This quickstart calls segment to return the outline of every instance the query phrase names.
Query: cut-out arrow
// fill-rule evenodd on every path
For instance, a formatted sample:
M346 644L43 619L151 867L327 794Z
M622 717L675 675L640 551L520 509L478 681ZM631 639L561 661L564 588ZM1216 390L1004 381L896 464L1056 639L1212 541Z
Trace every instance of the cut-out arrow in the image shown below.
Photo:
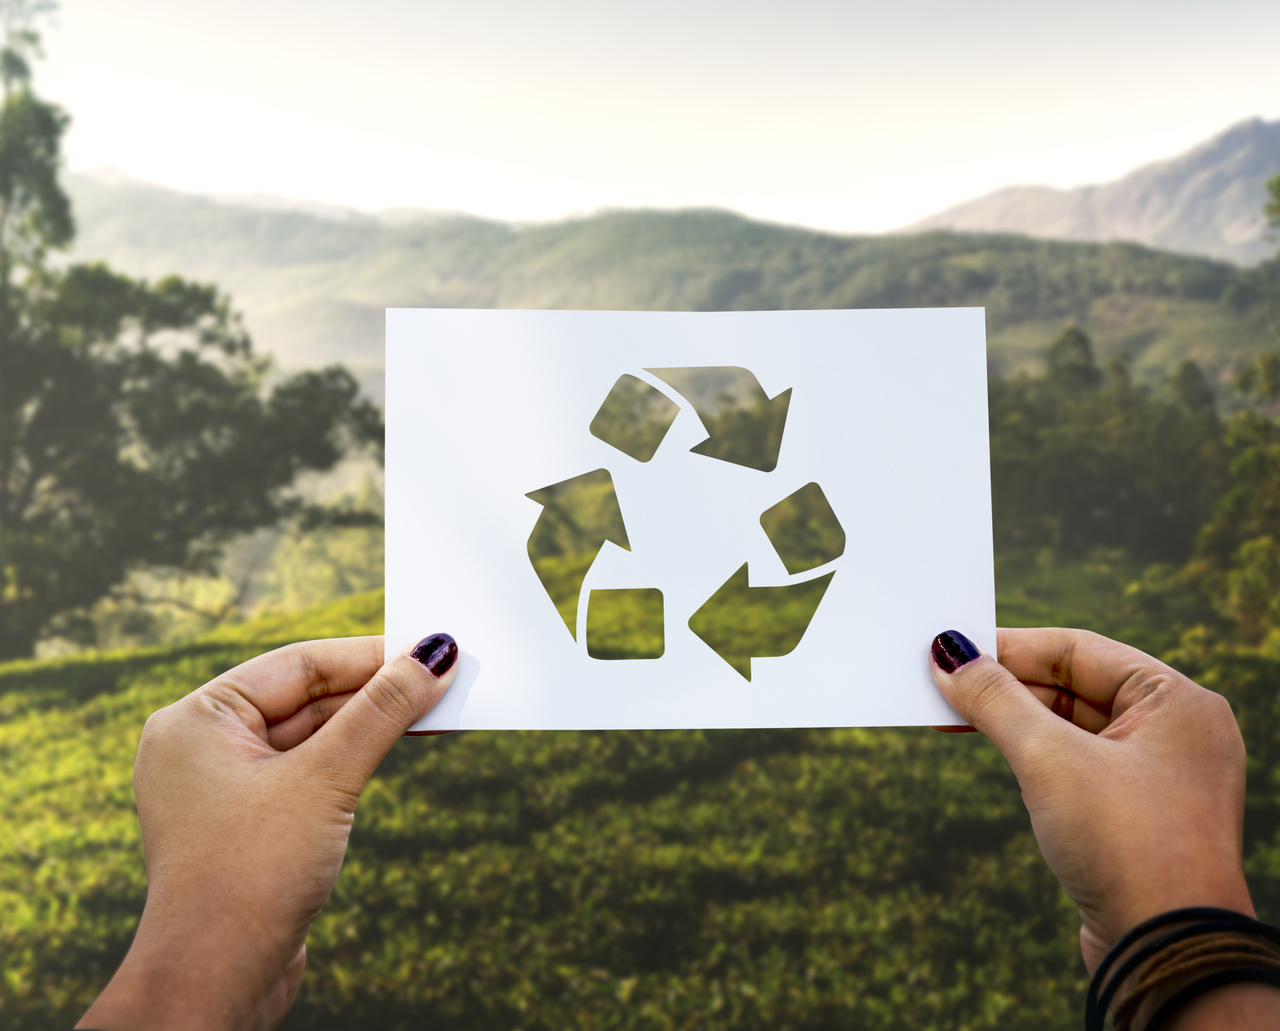
M579 598L587 573L604 543L608 539L629 552L630 547L621 510L610 473L602 468L528 493L526 496L544 507L528 539L527 549L534 570L575 640Z
M770 473L777 464L791 396L791 387L770 400L753 373L742 367L691 367L687 368L651 368L646 370L665 382L687 399L709 433L709 437L690 450L695 453L745 467Z
M788 654L797 646L807 629L834 575L834 571L808 581L780 586L749 587L748 563L744 563L690 618L688 624L691 630L747 680L751 681L751 658L756 657L775 657Z

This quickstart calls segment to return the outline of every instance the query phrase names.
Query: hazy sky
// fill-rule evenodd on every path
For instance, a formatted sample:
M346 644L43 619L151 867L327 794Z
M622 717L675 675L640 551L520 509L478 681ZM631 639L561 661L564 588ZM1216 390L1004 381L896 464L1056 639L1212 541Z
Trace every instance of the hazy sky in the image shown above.
M1000 186L1033 181L1065 186L1111 178L1153 158L1173 155L1247 116L1280 117L1280 4L1275 0L1006 2L1002 0L858 2L494 0L347 0L64 0L56 27L45 31L49 58L37 71L37 88L70 109L69 164L74 170L112 164L133 175L191 191L266 191L362 207L421 206L518 219L543 219L610 206L722 206L764 218L849 231L889 229Z

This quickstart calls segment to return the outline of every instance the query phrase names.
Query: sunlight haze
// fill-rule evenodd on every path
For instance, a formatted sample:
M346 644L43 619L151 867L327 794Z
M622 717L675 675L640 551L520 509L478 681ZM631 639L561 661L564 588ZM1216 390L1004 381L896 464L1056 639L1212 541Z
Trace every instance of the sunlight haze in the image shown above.
M791 3L551 2L537 5L485 0L467 4L275 0L178 3L162 0L64 0L36 78L38 89L70 110L69 168L107 167L183 190L226 193L259 191L369 209L404 206L465 211L502 219L543 220L610 207L722 206L759 218L843 231L881 231L901 226L953 204L1015 182L1069 186L1112 178L1148 161L1172 155L1245 118L1280 116L1280 4L1258 2L1031 5L986 1L961 5L922 0L891 5L800 0Z

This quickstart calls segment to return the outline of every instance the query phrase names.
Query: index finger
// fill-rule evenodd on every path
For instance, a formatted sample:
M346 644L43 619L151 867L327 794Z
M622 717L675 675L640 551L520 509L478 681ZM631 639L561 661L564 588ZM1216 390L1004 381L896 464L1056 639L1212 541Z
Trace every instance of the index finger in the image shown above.
M1063 628L1002 628L997 631L998 661L1024 684L1064 689L1085 700L1096 709L1110 712L1115 706L1116 696L1125 685L1156 670L1166 670L1164 664L1137 649L1089 631Z
M324 699L349 694L362 688L383 665L384 639L380 636L317 640L289 645L256 657L234 668L215 680L228 686L257 709L267 724L275 724Z

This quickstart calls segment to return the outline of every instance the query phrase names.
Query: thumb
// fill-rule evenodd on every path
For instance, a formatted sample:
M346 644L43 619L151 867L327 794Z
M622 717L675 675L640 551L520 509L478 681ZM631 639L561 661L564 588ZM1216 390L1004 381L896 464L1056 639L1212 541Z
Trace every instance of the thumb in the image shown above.
M306 744L324 748L331 757L336 753L358 779L355 789L358 793L394 744L439 701L453 680L456 672L458 649L453 637L443 632L423 638L418 644L387 661L359 691Z
M936 684L946 700L968 723L993 742L1017 770L1021 759L1047 736L1060 733L1062 721L1043 704L1010 672L995 659L985 654L970 640L958 631L950 630L938 635L931 644L930 669Z

